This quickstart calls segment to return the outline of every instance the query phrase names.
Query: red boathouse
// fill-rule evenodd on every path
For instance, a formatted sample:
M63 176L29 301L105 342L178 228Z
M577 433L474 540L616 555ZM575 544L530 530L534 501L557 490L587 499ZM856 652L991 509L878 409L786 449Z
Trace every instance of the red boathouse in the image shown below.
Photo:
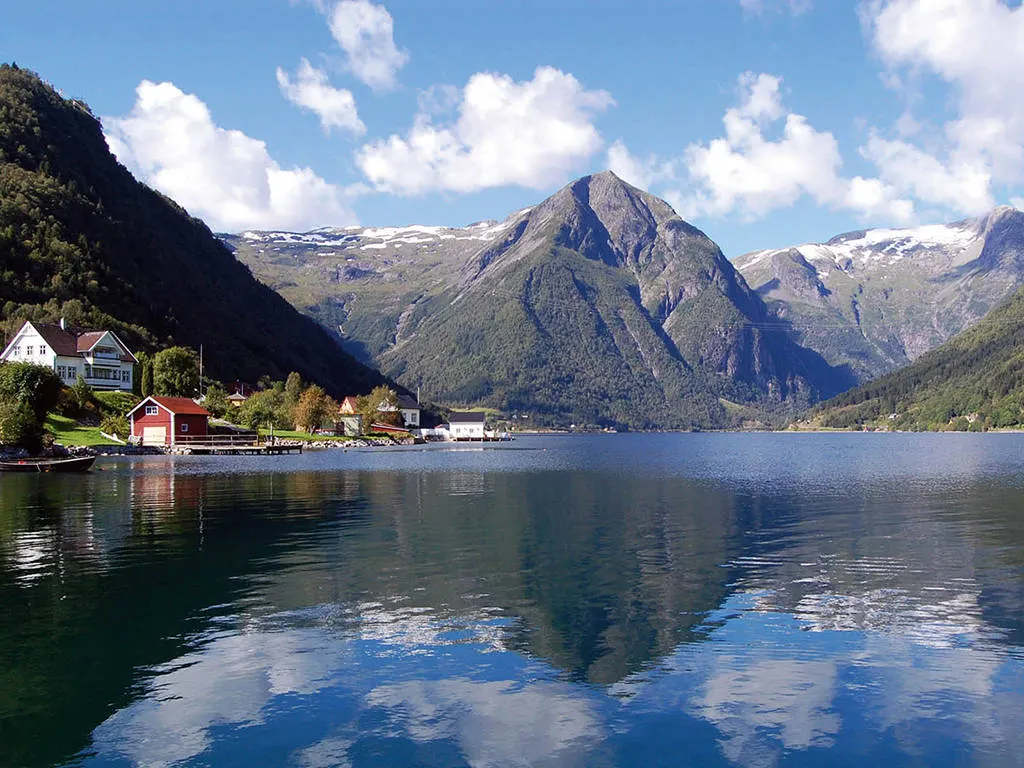
M131 435L134 440L146 445L175 445L179 439L207 435L209 412L189 398L154 396L148 396L128 413L131 427Z

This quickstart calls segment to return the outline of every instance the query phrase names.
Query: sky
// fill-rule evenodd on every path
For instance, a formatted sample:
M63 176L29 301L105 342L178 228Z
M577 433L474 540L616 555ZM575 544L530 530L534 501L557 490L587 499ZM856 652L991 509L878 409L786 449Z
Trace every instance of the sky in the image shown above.
M33 0L6 7L0 25L0 59L34 70L68 97L84 99L101 119L110 148L137 177L167 194L219 232L261 229L306 230L321 226L433 224L459 226L504 216L538 202L578 176L611 168L623 179L668 200L682 216L712 236L730 259L752 250L820 241L849 230L954 221L1006 204L1024 208L1024 10L1015 0L347 0Z

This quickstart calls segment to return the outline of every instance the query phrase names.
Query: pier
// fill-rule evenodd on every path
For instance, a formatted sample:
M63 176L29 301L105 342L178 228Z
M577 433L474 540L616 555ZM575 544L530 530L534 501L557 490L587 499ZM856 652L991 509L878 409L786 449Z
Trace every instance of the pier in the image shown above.
M171 452L195 455L280 455L303 452L302 442L261 441L256 433L238 433L236 434L210 435L189 437L183 436L179 437L171 448Z

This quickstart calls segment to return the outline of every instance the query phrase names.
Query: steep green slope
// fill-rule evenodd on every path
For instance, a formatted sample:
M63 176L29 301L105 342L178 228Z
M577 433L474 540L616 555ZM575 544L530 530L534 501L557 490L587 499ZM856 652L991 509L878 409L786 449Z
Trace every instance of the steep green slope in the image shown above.
M169 343L203 346L208 373L217 378L255 381L264 373L281 378L293 369L335 393L366 391L384 377L356 362L340 348L333 337L255 279L201 221L192 218L176 204L135 180L109 151L98 121L83 103L64 99L30 71L0 65L0 305L5 332L9 334L25 319L54 321L63 315L74 324L113 327L135 347Z
M811 423L827 427L888 426L899 429L977 429L1018 426L1024 423L1024 294L1023 290L994 310L976 325L902 369L826 402L812 414Z

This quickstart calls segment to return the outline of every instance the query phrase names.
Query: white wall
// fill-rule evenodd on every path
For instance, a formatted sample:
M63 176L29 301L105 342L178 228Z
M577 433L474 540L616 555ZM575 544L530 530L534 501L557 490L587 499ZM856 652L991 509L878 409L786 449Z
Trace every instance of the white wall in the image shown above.
M454 423L449 425L451 434L453 439L480 438L484 438L484 427L483 423L465 424Z

